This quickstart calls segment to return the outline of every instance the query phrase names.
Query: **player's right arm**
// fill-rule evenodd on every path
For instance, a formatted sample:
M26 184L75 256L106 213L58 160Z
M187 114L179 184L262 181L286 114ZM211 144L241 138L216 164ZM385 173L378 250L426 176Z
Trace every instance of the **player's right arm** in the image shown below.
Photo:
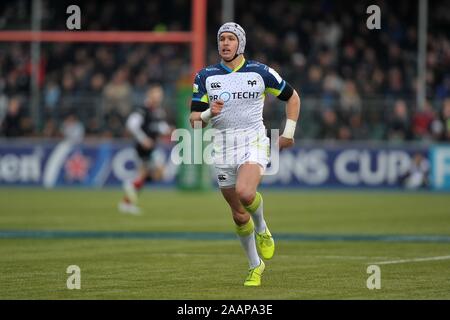
M219 114L221 111L223 107L224 103L222 100L216 100L211 103L211 107L206 110L202 112L191 112L190 118L191 126L194 127L196 121L201 121L202 123L202 127L205 127L208 123L211 118Z
M190 122L192 127L194 128L196 122L200 124L200 121L203 128L207 125L211 118L219 114L222 109L223 105L223 101L219 100L214 101L210 103L207 92L205 84L205 80L200 71L196 76L194 81L193 90L193 95L191 105L191 109Z
M144 119L143 115L139 112L133 112L128 118L126 124L127 129L128 129L141 146L146 149L150 149L153 147L154 143L153 139L152 139L145 134L145 133L141 128L142 125L144 121Z

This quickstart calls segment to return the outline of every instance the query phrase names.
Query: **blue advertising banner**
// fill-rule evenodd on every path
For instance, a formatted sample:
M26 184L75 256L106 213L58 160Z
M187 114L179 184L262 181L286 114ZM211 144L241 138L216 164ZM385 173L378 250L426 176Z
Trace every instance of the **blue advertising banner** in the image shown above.
M137 169L137 161L135 149L131 143L109 143L87 144L78 145L67 142L59 143L45 143L41 144L23 143L6 143L0 144L0 185L6 185L43 186L47 188L52 188L58 186L81 186L98 187L119 185L125 180L129 180L135 177ZM170 152L170 147L161 146L156 150L154 155L158 162L162 163L165 169L164 178L159 184L164 185L170 185L174 182L177 167L169 162Z
M286 187L312 187L389 188L422 188L427 186L429 171L428 148L417 146L395 146L379 145L369 146L353 144L330 146L320 145L305 146L285 151L280 154L279 169L277 174L265 176L262 185ZM416 178L420 175L422 179Z
M342 188L385 188L390 189L407 188L411 189L430 188L441 190L450 190L450 146L392 145L378 144L374 145L348 144L329 145L316 143L309 145L301 145L280 153L278 164L267 170L262 182L262 186L283 188L290 187L317 188L321 187ZM133 144L126 142L106 142L76 145L67 142L49 143L36 143L29 141L16 142L5 140L0 143L0 185L42 186L48 188L63 186L80 186L93 187L118 186L125 180L133 179L136 175L137 161ZM163 186L175 186L178 166L171 161L172 146L160 144L155 153L156 161L164 167L163 179L157 184ZM212 185L216 182L215 169L211 167Z
M430 152L430 160L432 164L431 179L432 185L435 190L450 190L450 145L436 145L431 147Z

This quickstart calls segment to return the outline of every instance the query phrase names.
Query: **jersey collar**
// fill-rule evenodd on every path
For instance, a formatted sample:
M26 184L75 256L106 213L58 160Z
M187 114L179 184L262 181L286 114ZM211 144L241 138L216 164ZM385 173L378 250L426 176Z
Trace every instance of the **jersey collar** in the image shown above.
M228 67L222 62L220 64L222 67L223 68L229 73L236 72L242 68L245 64L247 59L243 58L240 64L234 69L232 69Z

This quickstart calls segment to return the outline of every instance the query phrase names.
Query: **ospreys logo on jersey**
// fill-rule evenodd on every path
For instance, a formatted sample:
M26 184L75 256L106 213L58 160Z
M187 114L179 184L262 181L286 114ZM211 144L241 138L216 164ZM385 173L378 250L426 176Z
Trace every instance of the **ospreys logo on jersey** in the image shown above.
M250 85L252 87L257 84L257 81L255 80L249 80L247 81L248 85Z

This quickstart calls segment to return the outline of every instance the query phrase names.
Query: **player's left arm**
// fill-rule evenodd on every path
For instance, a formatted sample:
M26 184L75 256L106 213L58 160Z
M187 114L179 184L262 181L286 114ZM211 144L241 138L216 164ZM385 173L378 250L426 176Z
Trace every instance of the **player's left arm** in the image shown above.
M294 88L286 81L272 68L263 65L263 68L260 70L264 80L265 88L265 92L274 95L279 99L286 102L286 122L284 132L279 138L279 148L281 149L293 146L294 144L294 135L296 126L300 112L300 97Z
M279 148L281 149L293 146L294 144L294 135L296 127L297 122L299 117L301 104L300 98L296 90L293 88L292 94L286 103L286 122L283 134L279 137Z

